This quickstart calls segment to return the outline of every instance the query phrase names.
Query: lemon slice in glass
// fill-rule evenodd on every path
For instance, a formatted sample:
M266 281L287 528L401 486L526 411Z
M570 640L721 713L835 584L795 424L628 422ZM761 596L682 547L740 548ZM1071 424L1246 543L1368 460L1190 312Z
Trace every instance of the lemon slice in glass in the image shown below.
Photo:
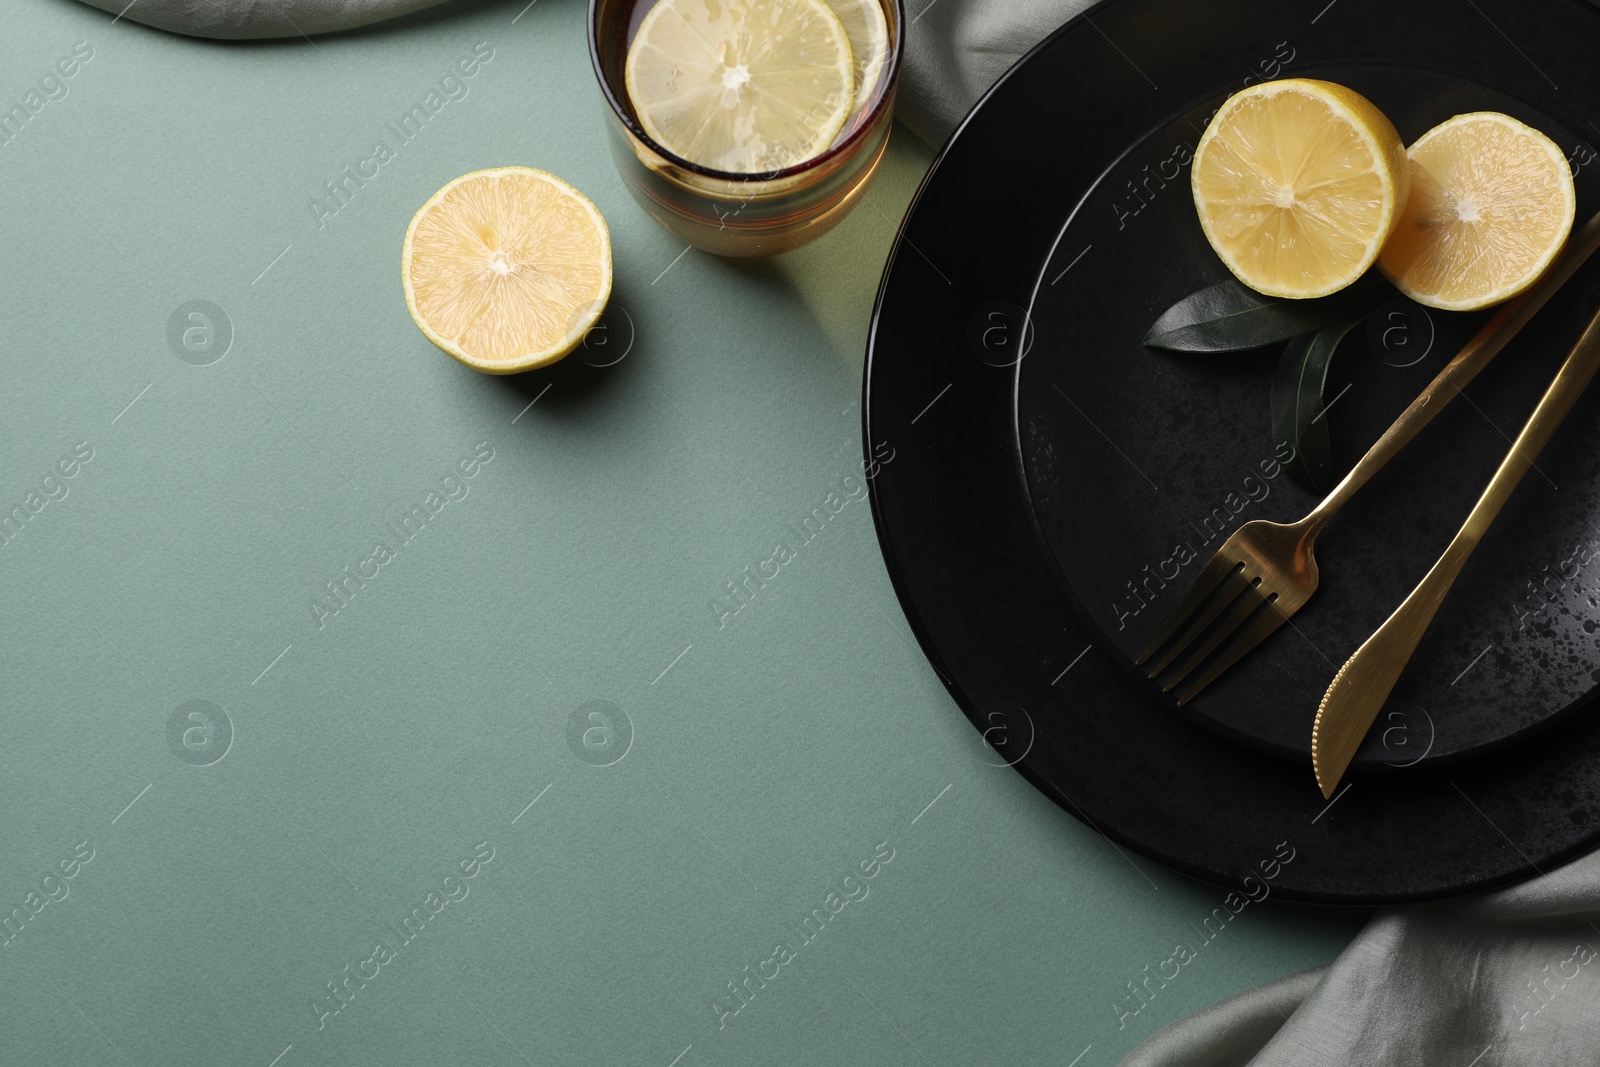
M402 257L402 279L408 308L419 329L437 346L473 369L496 374L515 373L551 364L573 350L602 313L612 289L612 259L608 229L596 206L569 184L545 172L527 167L505 167L468 173L451 181L430 198L414 216L405 236Z
M888 52L888 25L879 0L826 0L839 19L851 48L853 63L854 98L851 109L852 115L871 101L883 72Z
M1564 245L1574 222L1576 200L1572 173L1561 149L1546 135L1505 114L1484 112L1459 115L1426 132L1407 152L1412 165L1412 189L1399 224L1379 260L1380 270L1406 295L1424 305L1451 310L1474 310L1500 302L1527 290L1553 262Z
M1311 299L1348 286L1374 263L1397 221L1406 199L1409 178L1403 145L1393 125L1374 105L1348 87L1312 79L1285 79L1255 85L1231 96L1222 106L1200 138L1192 165L1192 188L1204 234L1231 271L1246 285L1269 296Z
M625 63L625 86L638 119L649 137L668 151L697 165L733 173L767 173L796 165L826 150L852 111L855 101L851 46L841 22L824 0L663 0L644 15Z

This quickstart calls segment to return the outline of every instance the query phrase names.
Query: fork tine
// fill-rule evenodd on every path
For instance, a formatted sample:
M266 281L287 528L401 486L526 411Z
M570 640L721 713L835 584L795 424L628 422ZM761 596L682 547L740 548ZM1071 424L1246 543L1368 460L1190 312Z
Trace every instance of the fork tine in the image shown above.
M1242 563L1235 565L1220 581L1206 591L1209 600L1182 633L1148 670L1148 677L1153 678L1162 672L1179 656L1186 652L1214 620L1250 586L1250 580L1244 576ZM1185 622L1200 604L1188 605L1187 600L1179 608L1190 608L1178 619Z
M1183 598L1168 616L1161 629L1135 661L1135 665L1141 665L1166 643L1194 611L1234 572L1241 566L1240 561L1225 551L1229 547L1225 544L1196 578Z
M1266 609L1240 630L1230 645L1221 652L1213 663L1177 701L1180 706L1186 704L1243 656L1255 648L1288 621L1289 615L1278 607L1276 598L1269 598Z
M1227 614L1218 621L1203 641L1189 651L1188 657L1163 687L1163 691L1170 691L1180 684L1226 640L1247 623L1267 600L1259 594L1260 578L1251 582L1241 595L1230 604Z

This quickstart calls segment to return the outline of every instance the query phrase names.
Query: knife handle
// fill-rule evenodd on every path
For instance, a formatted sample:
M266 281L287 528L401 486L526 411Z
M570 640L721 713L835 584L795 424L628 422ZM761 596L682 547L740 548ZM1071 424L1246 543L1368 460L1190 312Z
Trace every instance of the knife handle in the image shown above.
M1476 377L1567 280L1600 246L1600 212L1573 233L1558 261L1533 288L1501 307L1496 313L1420 393L1343 478L1300 523L1315 533L1380 469L1403 448Z
M1598 310L1535 408L1461 528L1433 567L1406 599L1341 668L1322 699L1313 731L1313 765L1324 796L1329 798L1463 566L1528 470L1600 367L1600 314Z

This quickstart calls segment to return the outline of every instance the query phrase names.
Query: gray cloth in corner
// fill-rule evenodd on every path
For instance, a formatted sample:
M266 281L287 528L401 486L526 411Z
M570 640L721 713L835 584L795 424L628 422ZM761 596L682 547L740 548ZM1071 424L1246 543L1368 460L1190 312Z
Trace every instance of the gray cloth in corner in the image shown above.
M906 0L906 46L897 114L912 130L933 145L940 145L980 96L1014 61L1064 21L1091 5L1088 0L910 0ZM84 0L93 5L123 17L177 33L220 39L272 38L322 34L389 19L443 3L448 0L133 0Z
M1162 1029L1143 1043L1122 1067L1247 1067L1252 1057L1273 1037L1318 985L1328 968L1319 968L1298 972L1235 995Z
M305 36L332 32L393 18L439 4L447 0L132 0L83 0L92 5L127 19L184 35L221 39L252 39Z
M1331 966L1263 985L1180 1021L1151 1037L1125 1060L1122 1067L1498 1067L1509 1064L1588 1065L1600 1062L1600 853L1595 853L1518 886L1450 901L1380 910ZM1288 1017L1275 1024L1269 1002Z
M1027 51L1069 19L1092 6L1090 0L906 0L905 48L896 115L929 144L940 145L988 88Z

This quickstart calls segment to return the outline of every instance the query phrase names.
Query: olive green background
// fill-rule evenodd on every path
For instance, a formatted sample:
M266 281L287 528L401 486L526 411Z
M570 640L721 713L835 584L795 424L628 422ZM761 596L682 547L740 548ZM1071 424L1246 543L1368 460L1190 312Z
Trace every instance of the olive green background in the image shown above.
M19 105L80 41L94 52L0 151L4 384L0 391L0 512L28 516L0 550L0 915L21 914L0 952L0 1063L177 1065L430 1064L1109 1064L1161 1024L1256 982L1332 958L1365 915L1263 903L1247 909L1139 1014L1120 1021L1114 1003L1224 896L1118 849L996 766L917 651L888 581L859 484L859 383L872 297L897 224L932 153L901 129L865 205L825 240L776 262L723 262L677 243L635 208L610 166L579 0L468 4L336 37L231 46L170 36L64 0L14 0L0 38L0 109ZM402 234L414 209L451 176L502 163L542 166L585 190L611 222L617 285L603 335L555 370L499 380L460 367L428 344L408 319L396 271ZM313 603L481 445L493 459L320 628ZM762 962L876 850L894 858L722 1028L712 1005ZM770 556L775 535L845 486L843 510L725 626L711 604L726 582ZM478 45L493 55L407 144L387 129ZM330 216L310 205L382 140L393 155ZM221 307L233 332L224 322L200 323L190 363L168 340L169 317L193 299ZM380 941L397 954L317 1028L329 983L362 971ZM453 903L426 903L483 841L494 853ZM425 903L431 920L403 949L395 926ZM85 841L94 858L64 881L57 866ZM94 457L63 479L56 463L86 442ZM607 720L572 719L597 699L622 709Z

